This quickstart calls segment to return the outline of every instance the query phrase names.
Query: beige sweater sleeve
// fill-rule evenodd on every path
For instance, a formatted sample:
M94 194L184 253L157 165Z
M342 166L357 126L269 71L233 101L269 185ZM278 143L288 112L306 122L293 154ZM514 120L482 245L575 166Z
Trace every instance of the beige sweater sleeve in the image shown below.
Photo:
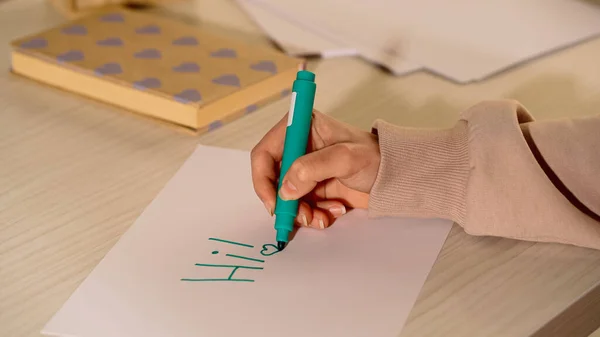
M370 194L369 214L375 217L386 216L436 217L450 219L462 226L468 234L477 235L498 236L522 240L565 243L600 250L600 116L550 121L535 121L523 106L513 101L494 101L481 103L465 111L452 129L434 130L403 128L381 121L375 123L374 130L379 136L381 160L378 176Z

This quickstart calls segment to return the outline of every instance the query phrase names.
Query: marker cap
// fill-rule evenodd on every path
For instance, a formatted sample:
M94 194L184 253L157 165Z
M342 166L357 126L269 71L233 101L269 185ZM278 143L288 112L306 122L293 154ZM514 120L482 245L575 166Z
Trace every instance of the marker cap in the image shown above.
M311 72L304 70L300 70L302 71L297 72L297 80L303 80L313 82L315 81L315 74Z

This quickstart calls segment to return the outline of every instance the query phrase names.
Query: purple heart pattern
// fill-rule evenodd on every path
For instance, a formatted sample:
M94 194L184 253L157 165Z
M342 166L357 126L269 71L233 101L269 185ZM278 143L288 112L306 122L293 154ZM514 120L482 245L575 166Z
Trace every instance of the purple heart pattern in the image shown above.
M160 59L161 57L161 52L158 50L154 48L148 48L150 49L145 49L138 52L133 55L137 58L144 59Z
M173 40L172 44L178 46L195 46L199 44L198 40L195 37L191 36L185 36L177 39Z
M69 62L80 61L84 59L84 55L82 51L78 50L70 50L57 56L57 60L60 62Z
M23 42L20 45L21 48L30 49L39 49L44 48L48 46L48 42L46 39L42 38L33 38L33 39Z
M197 102L201 101L202 98L200 93L195 89L186 89L176 94L174 97L175 100L182 103L188 103Z
M183 73L196 73L200 71L200 69L199 65L193 62L185 62L173 67L172 70L176 72Z
M152 24L151 25L147 25L142 27L136 28L136 30L135 30L137 34L147 34L151 35L160 34L161 32L161 30L159 26Z
M146 78L139 81L134 82L134 87L141 90L148 89L153 89L161 87L161 82L158 78L154 78L153 77L149 78Z
M113 63L107 63L95 69L95 73L98 75L113 75L122 73L122 69L120 65L120 64L112 62Z
M210 55L213 57L218 58L236 58L237 56L237 54L235 50L227 48L223 48L221 49L220 49L211 53Z
M258 108L259 107L255 104L254 104L247 106L245 109L245 114L249 114L257 110Z
M233 86L238 87L241 85L238 76L234 74L226 74L224 75L223 75L213 79L212 82L216 84L228 86Z
M264 60L257 63L251 65L250 68L257 71L261 71L268 72L274 74L278 73L277 72L277 68L274 62L270 61L264 61Z
M105 22L123 22L125 21L123 15L119 13L109 13L111 14L107 14L100 17L100 21Z
M209 124L208 130L211 131L215 130L223 126L223 123L221 121L217 120Z
M87 35L87 29L85 26L81 25L74 25L67 27L63 28L61 32L64 34L69 35Z
M111 37L102 40L98 40L97 43L97 45L102 46L121 46L124 44L122 40L118 37Z
M156 95L169 100L192 115L196 113L204 114L202 119L186 118L186 123L203 131L218 129L234 119L257 111L265 104L290 94L283 84L270 85L264 82L275 74L288 74L297 69L299 61L285 55L214 35L200 27L185 26L178 22L168 23L169 19L157 17L152 14L117 9L92 15L58 26L40 34L15 41L13 45L18 51L64 67L128 88L123 90L130 94L134 91L139 95ZM202 110L204 106L220 100L236 100L234 96L242 97L244 101L223 108ZM181 118L170 109L160 109L164 119L181 123ZM251 86L260 92L256 95L244 94L231 96ZM71 83L72 91L81 92L76 83ZM283 82L274 79L273 83ZM193 126L195 122L203 125Z

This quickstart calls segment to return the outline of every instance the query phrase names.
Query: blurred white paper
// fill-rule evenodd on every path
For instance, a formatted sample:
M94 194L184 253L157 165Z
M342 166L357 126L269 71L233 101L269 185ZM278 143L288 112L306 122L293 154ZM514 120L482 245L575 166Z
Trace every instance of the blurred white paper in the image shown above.
M286 16L281 13L276 13L269 10L259 3L249 0L237 0L238 4L270 38L274 40L287 54L295 56L306 56L319 55L324 58L344 56L353 56L358 54L357 50L334 42L325 37L314 33L304 27L291 16Z
M249 154L245 152L200 146L163 190L44 328L42 333L55 336L86 337L189 337L206 336L307 337L398 336L423 284L451 228L451 222L439 220L389 219L369 220L363 211L352 211L327 230L300 229L284 251L276 253L271 244L274 240L273 220L254 194L251 181Z
M317 54L324 58L328 58L357 55L366 60L386 67L396 75L408 74L424 68L420 65L408 60L386 55L382 52L377 50L357 49L357 45L350 42L342 36L337 35L320 26L309 21L305 18L295 16L293 12L289 12L278 6L272 6L268 3L261 0L237 0L237 2L271 38L279 43L288 54L302 56L313 55Z
M456 1L426 0L420 1L390 0L347 1L339 0L254 0L293 14L298 22L303 22L304 29L327 31L330 37L336 36L338 42L357 48L360 54L373 61L385 65L397 74L402 74L407 63L419 64L431 71L461 83L480 80L518 64L596 36L600 33L600 6L592 1L582 0L498 0L488 1L468 0Z

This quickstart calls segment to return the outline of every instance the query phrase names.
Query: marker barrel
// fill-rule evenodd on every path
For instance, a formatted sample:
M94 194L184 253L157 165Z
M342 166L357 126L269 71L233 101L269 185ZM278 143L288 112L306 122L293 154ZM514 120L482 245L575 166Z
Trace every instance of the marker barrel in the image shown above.
M278 192L275 210L276 219L275 226L278 242L288 242L288 235L293 230L294 220L297 215L299 200L291 200L285 201L280 199L279 192L283 179L293 162L300 157L306 154L312 118L312 114L316 90L315 75L311 72L302 70L297 73L297 77L293 84L291 98L290 110L288 114L288 119L279 181L277 190Z

